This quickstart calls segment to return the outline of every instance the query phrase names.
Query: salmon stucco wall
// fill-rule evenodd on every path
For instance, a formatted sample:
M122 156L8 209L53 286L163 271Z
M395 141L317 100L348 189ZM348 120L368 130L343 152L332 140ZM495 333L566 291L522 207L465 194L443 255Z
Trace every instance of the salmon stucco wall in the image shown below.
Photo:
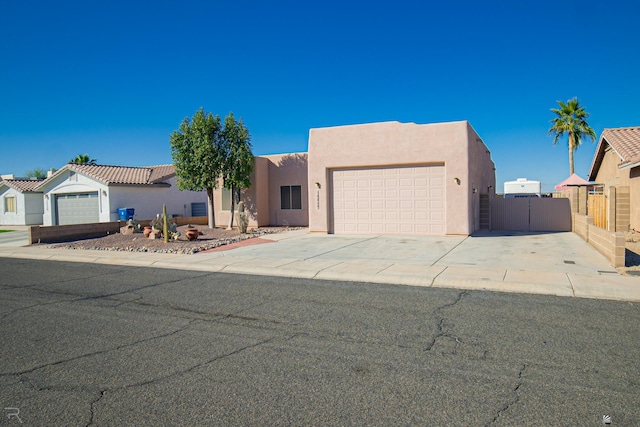
M269 184L268 188L269 200L269 213L270 225L279 226L308 226L309 222L308 172L308 157L307 153L293 153L287 154L265 156L269 161ZM281 209L281 186L301 186L301 209Z
M495 196L495 165L491 158L490 151L479 136L468 123L468 154L467 158L468 164L470 192L468 190L470 211L468 217L470 234L480 229L480 194L487 194L491 197Z
M308 226L307 161L307 153L291 153L255 157L254 169L251 179L251 187L242 191L242 199L249 217L249 227L280 226ZM302 192L302 209L281 209L280 196L280 186L301 186ZM214 191L214 201L216 225L225 228L228 224L230 211L222 204L222 180L219 181L219 188Z
M479 216L479 201L473 193L475 187L477 192L481 187L495 186L495 171L486 147L466 121L421 125L413 123L390 122L311 129L309 137L309 166L308 189L310 197L309 224L310 232L332 233L330 174L332 170L343 168L391 167L413 165L444 165L446 201L445 209L446 227L445 234L470 235L476 228L475 216Z

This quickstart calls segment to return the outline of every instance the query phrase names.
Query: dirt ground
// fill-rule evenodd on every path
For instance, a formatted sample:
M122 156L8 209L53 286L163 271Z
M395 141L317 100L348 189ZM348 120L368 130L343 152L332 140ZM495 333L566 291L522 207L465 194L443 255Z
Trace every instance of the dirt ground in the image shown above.
M115 251L148 252L191 254L247 239L293 229L281 227L268 227L251 229L245 234L239 233L236 229L228 230L221 228L210 229L206 226L197 226L200 234L197 240L189 241L185 235L186 225L177 228L179 235L178 240L170 240L166 244L163 238L151 239L144 237L143 233L126 234L118 233L102 237L48 245L48 246L56 248Z

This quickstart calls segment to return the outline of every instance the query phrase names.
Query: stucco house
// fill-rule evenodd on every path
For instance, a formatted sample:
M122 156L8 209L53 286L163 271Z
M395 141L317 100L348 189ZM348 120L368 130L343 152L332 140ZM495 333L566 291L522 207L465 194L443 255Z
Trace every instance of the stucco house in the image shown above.
M43 213L42 192L35 189L41 184L42 180L9 177L9 178L0 180L0 199L2 203L0 214L0 225L41 225L43 221Z
M177 186L174 165L139 167L81 164L68 163L36 187L41 194L41 201L44 207L42 224L46 226L96 222L108 222L118 220L118 208L135 208L135 218L150 219L162 212L163 203L167 205L167 211L169 215L189 216L206 214L206 196L205 192L180 191Z
M628 189L630 206L630 227L636 230L640 229L640 127L626 127L622 128L613 128L605 129L600 136L588 176L590 181L603 185L604 194L609 194L611 188Z
M374 233L437 235L469 235L480 229L480 195L495 195L495 167L487 147L467 121L445 123L424 124L389 122L311 129L309 137L309 184L309 227L311 232L344 234Z
M387 122L310 129L307 153L276 154L255 157L251 188L242 191L242 199L249 214L249 226L308 226L313 233L365 234L468 235L480 229L480 200L495 195L495 167L487 147L467 121L427 124ZM150 219L160 212L164 202L170 215L191 216L206 216L207 192L178 191L174 166L133 167L77 164L66 165L33 189L41 197L43 225L52 225L90 222L106 222L118 220L118 208L134 208L137 219ZM226 226L229 220L231 195L221 184L213 193L216 226Z

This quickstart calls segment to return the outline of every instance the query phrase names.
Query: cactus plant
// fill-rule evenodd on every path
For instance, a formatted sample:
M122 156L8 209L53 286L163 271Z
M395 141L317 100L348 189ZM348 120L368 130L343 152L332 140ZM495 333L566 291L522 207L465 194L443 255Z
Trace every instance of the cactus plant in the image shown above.
M244 203L245 202L241 201L238 204L238 216L237 220L238 226L239 231L244 234L247 232L248 222L248 218L244 208Z
M167 243L169 242L169 228L167 215L166 204L163 204L163 230L164 242Z

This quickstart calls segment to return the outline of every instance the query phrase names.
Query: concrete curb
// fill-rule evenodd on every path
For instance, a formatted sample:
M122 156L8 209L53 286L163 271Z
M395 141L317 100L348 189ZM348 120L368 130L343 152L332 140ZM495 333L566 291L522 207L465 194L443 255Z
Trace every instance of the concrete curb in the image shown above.
M0 257L175 269L204 272L215 272L311 279L365 282L402 285L550 295L640 302L640 278L621 276L607 266L600 255L579 239L568 236L550 235L537 240L549 239L548 245L581 262L569 265L558 261L552 256L543 257L544 248L531 256L527 251L538 242L524 239L522 243L512 240L507 242L516 247L504 248L504 241L496 243L496 239L475 241L471 238L439 238L411 239L389 236L355 236L311 235L304 229L261 237L276 244L253 245L248 244L224 251L208 251L192 255L178 254L60 249L43 246L0 246ZM498 245L494 249L486 245Z

